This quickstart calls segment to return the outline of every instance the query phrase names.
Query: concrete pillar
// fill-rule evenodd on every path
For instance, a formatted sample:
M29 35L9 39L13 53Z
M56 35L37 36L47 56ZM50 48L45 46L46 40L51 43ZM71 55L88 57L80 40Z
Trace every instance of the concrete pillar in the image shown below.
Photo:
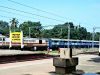
M72 49L66 48L60 48L60 58L71 58L72 56Z
M69 74L76 71L76 67L78 64L78 57L72 57L72 49L70 48L71 49L67 48L60 48L60 57L53 58L53 66L55 66L55 70L57 74L58 73L63 75L64 74Z

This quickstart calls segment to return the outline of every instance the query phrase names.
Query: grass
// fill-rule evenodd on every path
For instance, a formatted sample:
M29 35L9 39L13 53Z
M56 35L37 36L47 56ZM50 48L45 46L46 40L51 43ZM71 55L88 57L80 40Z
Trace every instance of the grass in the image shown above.
M42 53L50 55L59 55L58 51L56 50L51 51L47 52L49 51L33 51L37 53Z

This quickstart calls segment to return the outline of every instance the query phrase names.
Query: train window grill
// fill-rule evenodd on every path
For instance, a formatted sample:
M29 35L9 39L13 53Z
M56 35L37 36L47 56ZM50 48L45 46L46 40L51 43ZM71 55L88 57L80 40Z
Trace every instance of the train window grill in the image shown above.
M51 42L52 45L54 45L54 42Z
M59 41L55 40L56 41L52 41L56 43Z
M58 45L64 45L64 42L62 41L57 42Z
M30 42L35 42L37 40L30 40Z
M48 40L45 41L48 42Z
M57 42L52 42L53 45L57 45L59 43Z
M59 42L55 43L58 45L59 45Z
M2 41L2 38L0 38L0 41Z
M37 40L24 40L24 42L35 42Z
M68 45L68 41L67 43L65 40L64 45Z
M71 44L74 45L73 41Z
M77 42L75 42L74 45L77 45Z

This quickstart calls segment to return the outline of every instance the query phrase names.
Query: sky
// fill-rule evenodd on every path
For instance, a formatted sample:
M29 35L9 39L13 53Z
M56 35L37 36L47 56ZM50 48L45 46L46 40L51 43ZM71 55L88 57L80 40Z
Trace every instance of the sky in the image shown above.
M63 24L66 22L72 22L76 25L79 25L80 23L81 26L86 28L87 30L87 31L91 32L93 31L93 27L100 27L99 22L100 24L100 0L11 0L22 4L23 4L27 5L31 7L32 7L32 8L30 8L23 6L19 5L8 0L0 0L0 20L3 20L9 22L13 17L14 19L14 17L18 19L19 23L21 23L25 21L29 21L28 20L36 22L39 21L41 22L43 26L48 26L54 24L52 25ZM50 12L60 16L62 17L55 16L44 12L38 11L34 9L31 9L34 8L35 8L39 9L43 11ZM2 7L3 6L11 8L18 10L24 11L30 13L32 14L28 14L21 12L9 9ZM55 20L47 19L49 18L51 18L53 19L57 19ZM47 18L44 18L43 16L47 17L49 17ZM97 31L100 30L100 29L97 29ZM35 16L37 15L41 15L39 16ZM41 18L40 16L41 16L42 16Z

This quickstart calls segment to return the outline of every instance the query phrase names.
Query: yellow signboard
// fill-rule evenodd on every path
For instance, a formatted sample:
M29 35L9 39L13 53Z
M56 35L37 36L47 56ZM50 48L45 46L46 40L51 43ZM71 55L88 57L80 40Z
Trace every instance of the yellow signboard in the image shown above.
M10 38L11 42L17 43L15 42L19 43L17 42L21 43L22 37L22 33L20 32L11 32L10 34Z

